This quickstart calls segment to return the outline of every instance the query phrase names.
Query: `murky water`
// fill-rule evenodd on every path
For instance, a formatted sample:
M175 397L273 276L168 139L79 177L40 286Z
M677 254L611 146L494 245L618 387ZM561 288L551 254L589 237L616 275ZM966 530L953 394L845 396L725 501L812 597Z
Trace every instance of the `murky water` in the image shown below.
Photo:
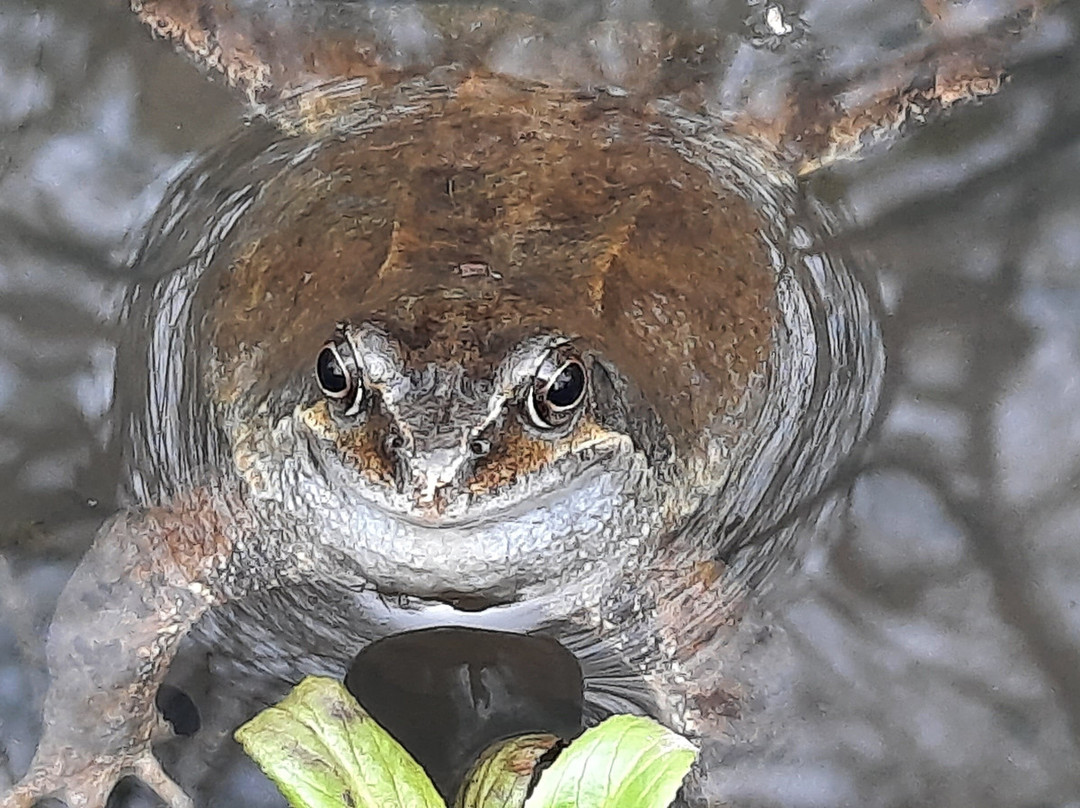
M738 804L797 806L1031 806L1080 804L1080 541L1080 185L1080 105L1076 21L1067 7L1045 21L999 96L812 178L809 188L846 215L841 236L880 276L890 362L887 414L854 486L852 513L841 541L812 555L783 612L793 671L771 710L784 729L774 751L735 768L727 789ZM0 12L0 453L2 540L0 587L0 785L30 761L43 685L40 639L59 588L98 524L112 509L116 460L105 447L118 307L134 234L188 159L240 122L242 107L111 3L5 0ZM917 5L819 1L789 7L806 41L831 55L822 72L852 70L917 35ZM702 3L664 6L625 3L606 10L615 16L738 29L744 36L726 44L714 91L735 103L749 84L755 104L768 105L783 52L742 42L761 27L762 4ZM538 8L549 20L569 16L565 34L605 13L600 6L543 4ZM261 789L253 773L219 796L222 806Z

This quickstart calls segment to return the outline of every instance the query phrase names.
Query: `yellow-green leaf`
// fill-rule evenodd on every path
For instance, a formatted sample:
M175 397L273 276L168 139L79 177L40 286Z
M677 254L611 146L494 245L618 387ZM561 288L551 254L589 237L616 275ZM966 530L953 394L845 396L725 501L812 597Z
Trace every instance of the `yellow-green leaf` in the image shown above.
M294 808L445 808L444 802L419 764L361 708L340 682L322 677L306 677L284 700L260 713L234 733L246 752L273 781Z
M650 719L628 715L619 715L610 718L584 733L570 745L540 777L536 787L523 808L665 808L673 801L684 778L691 768L696 755L695 747L686 739Z
M548 734L533 734L516 737L493 745L485 750L464 781L455 802L455 808L522 808L535 765L542 756L558 743L558 737Z

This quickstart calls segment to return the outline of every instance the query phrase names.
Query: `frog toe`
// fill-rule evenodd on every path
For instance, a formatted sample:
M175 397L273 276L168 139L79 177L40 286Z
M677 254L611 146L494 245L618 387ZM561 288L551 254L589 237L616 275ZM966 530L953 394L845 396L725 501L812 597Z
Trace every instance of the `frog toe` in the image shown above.
M0 808L33 808L39 801L51 798L60 800L69 808L104 808L113 789L120 780L130 775L136 776L155 791L169 808L194 808L194 802L175 781L167 775L149 749L130 754L106 759L97 758L74 770L69 761L39 764L8 794L0 799Z
M133 773L148 786L153 789L169 808L194 808L194 803L181 786L174 781L164 770L156 757L147 749L140 756L133 767Z

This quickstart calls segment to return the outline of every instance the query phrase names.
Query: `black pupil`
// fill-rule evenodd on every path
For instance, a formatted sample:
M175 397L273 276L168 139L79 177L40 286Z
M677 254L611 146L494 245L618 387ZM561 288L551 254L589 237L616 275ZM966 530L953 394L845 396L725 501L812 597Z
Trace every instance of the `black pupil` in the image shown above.
M584 389L585 376L582 366L576 362L570 362L562 367L558 375L548 388L546 396L548 403L555 407L568 407L574 405L580 398Z
M329 348L324 348L320 353L317 359L317 374L320 385L328 393L335 394L344 392L348 385L348 380L334 352Z

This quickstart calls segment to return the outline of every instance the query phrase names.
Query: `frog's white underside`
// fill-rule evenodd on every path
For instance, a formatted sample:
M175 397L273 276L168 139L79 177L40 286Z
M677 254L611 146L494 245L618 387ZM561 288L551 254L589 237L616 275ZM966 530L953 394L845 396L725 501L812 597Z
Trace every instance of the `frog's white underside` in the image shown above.
M629 557L639 557L644 540L660 523L657 503L641 502L642 478L647 472L643 457L615 450L587 462L569 456L536 473L508 493L479 498L469 507L469 516L433 523L408 506L409 497L376 498L370 489L357 484L358 473L332 460L323 475L307 466L307 455L298 453L284 476L300 482L277 490L275 499L322 543L352 560L361 576L380 591L426 597L477 592L497 599L557 589L570 575L576 578L608 568L613 579Z

